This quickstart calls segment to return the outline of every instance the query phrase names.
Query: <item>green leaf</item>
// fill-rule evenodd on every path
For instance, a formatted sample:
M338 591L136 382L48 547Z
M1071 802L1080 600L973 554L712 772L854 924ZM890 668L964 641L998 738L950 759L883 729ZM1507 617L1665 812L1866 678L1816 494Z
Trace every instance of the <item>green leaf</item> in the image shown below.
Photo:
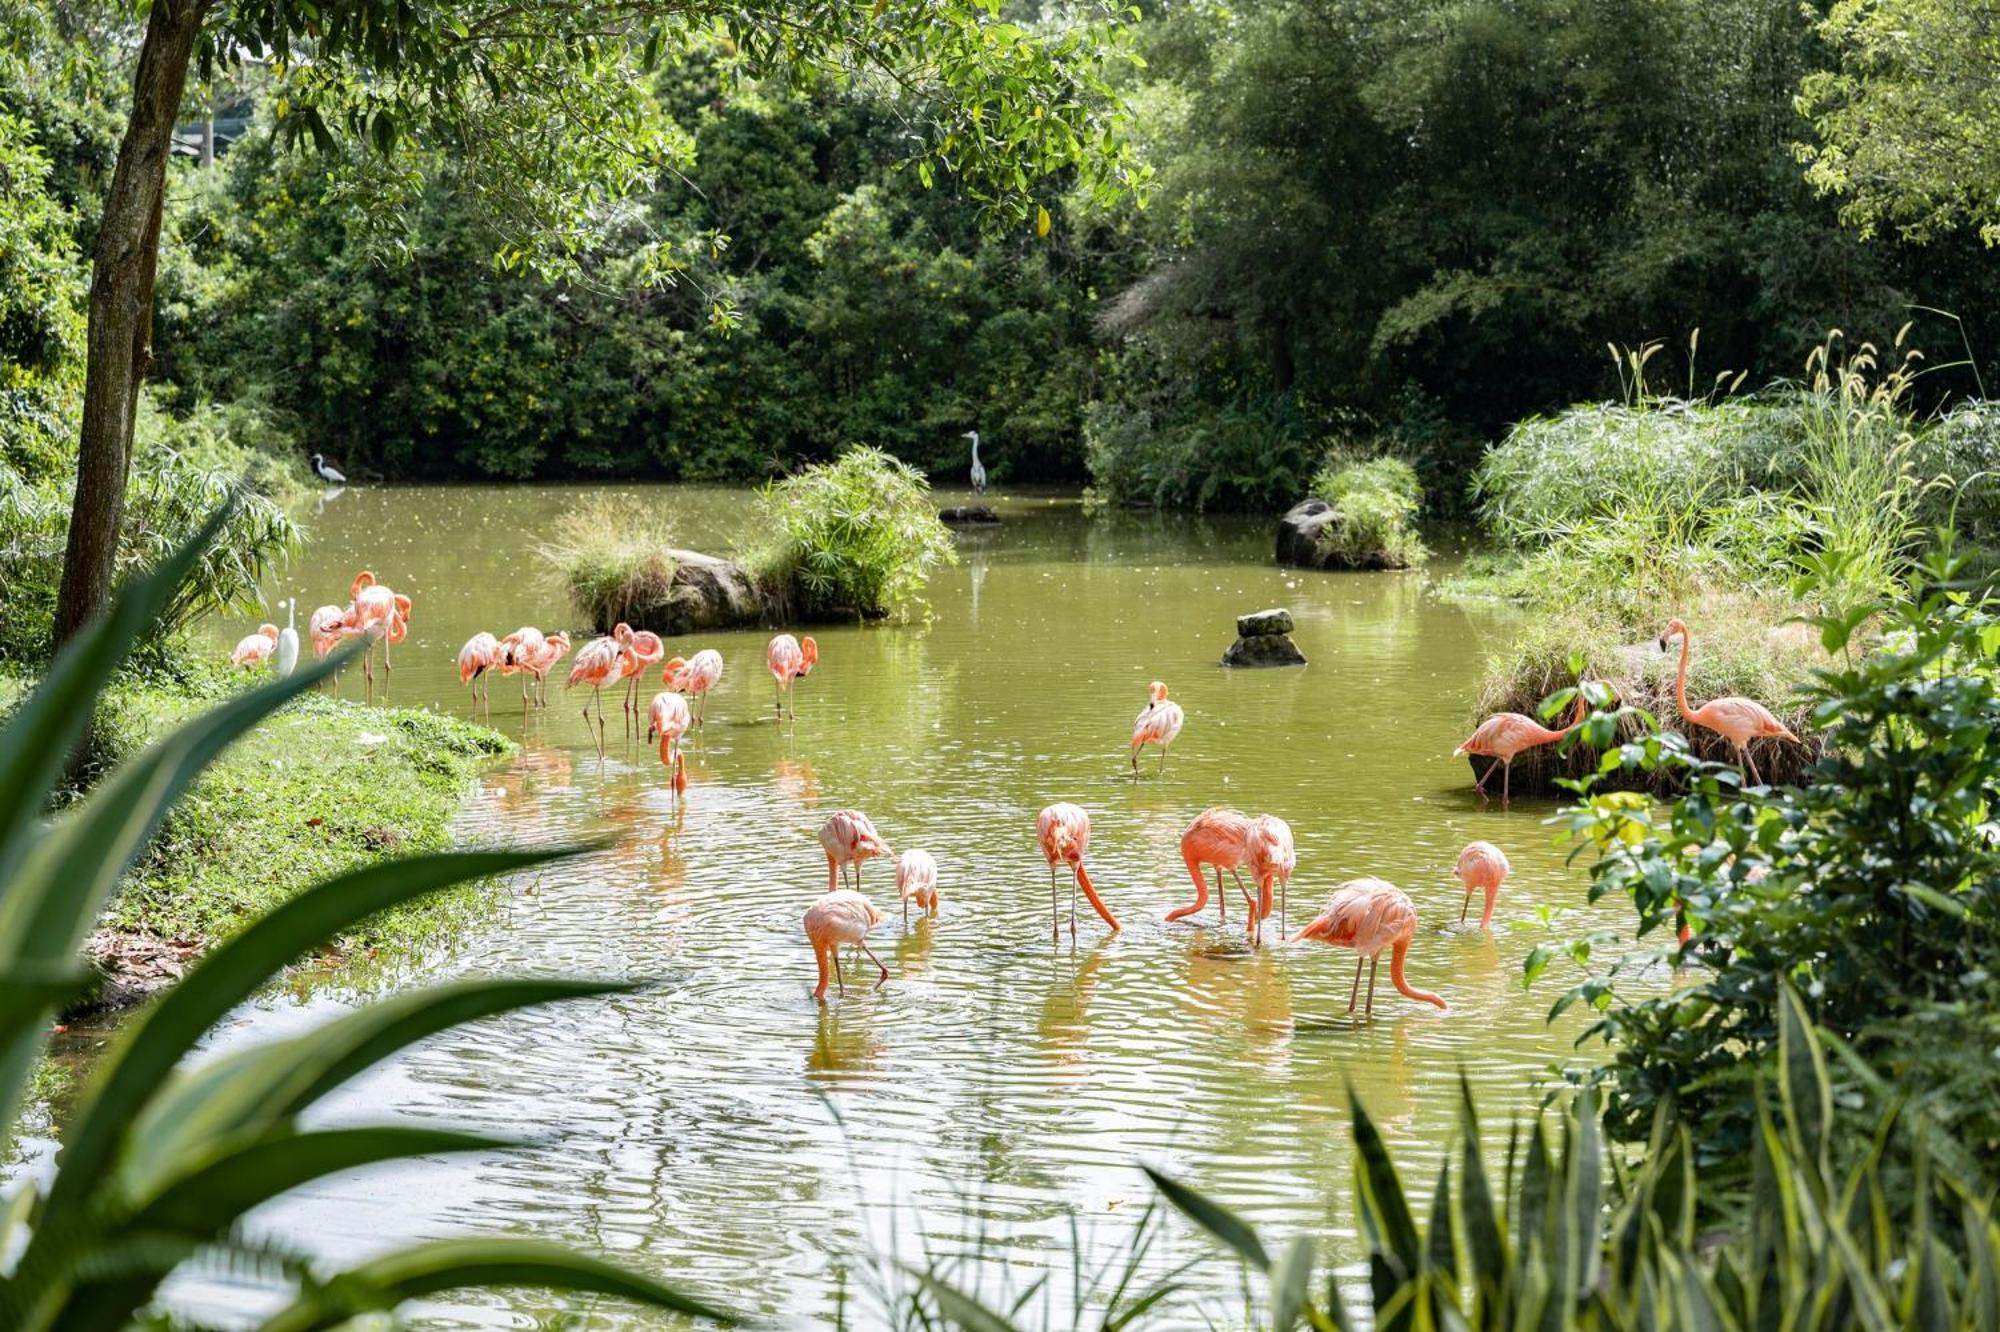
M1253 1227L1228 1208L1211 1200L1193 1189L1149 1167L1141 1167L1159 1191L1192 1221L1238 1254L1256 1270L1268 1273L1271 1262Z
M541 1241L513 1239L457 1239L417 1245L334 1276L261 1325L263 1332L311 1332L336 1326L363 1312L392 1309L407 1301L461 1289L524 1287L610 1296L706 1320L728 1323L739 1321L734 1315L651 1279Z
M1788 983L1781 983L1779 1001L1779 1045L1780 1095L1785 1114L1787 1134L1793 1151L1801 1164L1817 1164L1822 1182L1826 1171L1829 1132L1832 1121L1832 1095L1824 1057L1813 1034L1813 1025L1795 989Z
M938 1311L946 1321L970 1332L1019 1332L1015 1325L1006 1317L990 1309L976 1298L939 1278L934 1273L906 1266L905 1270L915 1277L937 1304Z
M1400 1268L1398 1276L1405 1281L1415 1277L1422 1265L1422 1253L1417 1230L1390 1153L1358 1097L1350 1087L1349 1092L1353 1134L1361 1167L1357 1174L1362 1216L1377 1249Z
M1271 1327L1274 1332L1290 1332L1297 1324L1305 1307L1314 1264L1314 1245L1309 1236L1295 1236L1271 1271L1272 1309Z

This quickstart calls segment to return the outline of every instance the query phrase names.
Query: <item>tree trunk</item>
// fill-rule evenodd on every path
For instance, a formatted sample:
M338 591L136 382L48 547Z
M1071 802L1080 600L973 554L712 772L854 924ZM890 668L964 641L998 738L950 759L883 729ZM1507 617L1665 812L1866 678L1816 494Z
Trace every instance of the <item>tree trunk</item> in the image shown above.
M75 635L102 607L110 595L126 488L139 387L152 368L151 324L165 183L173 131L207 0L154 0L136 67L132 107L105 205L95 251L88 314L86 384L77 474L55 630L58 647Z

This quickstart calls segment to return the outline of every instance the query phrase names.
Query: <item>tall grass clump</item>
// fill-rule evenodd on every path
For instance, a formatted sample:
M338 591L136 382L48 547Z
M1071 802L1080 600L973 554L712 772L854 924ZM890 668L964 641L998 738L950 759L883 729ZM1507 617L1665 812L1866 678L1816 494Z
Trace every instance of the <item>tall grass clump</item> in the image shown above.
M544 563L554 571L574 609L605 630L666 602L678 565L672 554L674 521L670 512L633 494L600 493L574 505L558 517L540 550Z
M810 466L765 487L760 493L750 561L763 583L794 614L808 617L850 615L879 618L909 614L919 607L929 576L940 564L957 563L955 544L931 502L928 484L923 475L878 449L856 446L832 462Z
M1385 456L1364 460L1337 450L1330 454L1312 480L1309 493L1333 506L1333 520L1321 529L1317 541L1319 554L1327 563L1353 568L1407 568L1423 562L1429 554L1416 532L1415 520L1423 502L1417 472L1404 460Z

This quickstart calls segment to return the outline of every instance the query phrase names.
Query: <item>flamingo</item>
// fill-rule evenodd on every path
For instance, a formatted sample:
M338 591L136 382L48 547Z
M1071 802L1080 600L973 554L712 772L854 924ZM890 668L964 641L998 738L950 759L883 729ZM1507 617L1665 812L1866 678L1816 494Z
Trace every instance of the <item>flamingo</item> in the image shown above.
M296 668L300 653L300 637L296 628L296 596L285 600L284 604L287 609L287 625L277 639L277 671L280 676L289 676Z
M1249 936L1255 940L1259 913L1257 901L1237 871L1250 858L1251 820L1235 809L1218 806L1201 811L1183 832L1180 841L1181 855L1196 886L1197 898L1192 904L1169 911L1164 919L1170 922L1198 913L1208 902L1208 887L1201 868L1208 865L1215 868L1219 919L1226 924L1226 900L1221 888L1221 871L1228 868L1249 905Z
M705 723L705 697L720 679L724 664L720 653L712 649L703 649L687 659L676 657L667 662L661 680L671 689L686 694L696 702L695 723L698 728Z
M1361 878L1342 884L1333 894L1324 910L1291 941L1316 940L1335 946L1351 947L1357 951L1357 966L1348 1011L1351 1015L1358 1001L1362 960L1369 961L1369 987L1365 1017L1372 1020L1372 1002L1379 956L1384 949L1392 950L1391 975L1392 985L1407 998L1448 1011L1447 1002L1438 995L1410 987L1404 975L1405 958L1418 921L1410 898L1391 884L1377 878Z
M1258 908L1260 918L1266 920L1271 912L1273 882L1277 884L1282 935L1288 928L1286 905L1289 881L1296 867L1296 852L1292 831L1286 822L1274 815L1262 814L1253 819L1248 846L1248 863L1260 890Z
M904 852L898 860L896 874L899 895L903 903L904 920L907 924L908 903L914 898L920 909L934 915L938 911L937 864L931 854L923 850L913 849Z
M591 686L597 709L597 738L600 760L604 753L604 733L601 700L601 688L624 680L631 648L609 636L593 639L578 651L565 687L574 689L580 682ZM590 705L586 704L582 712L588 725L590 718Z
M1160 745L1160 773L1163 777L1167 751L1184 726L1185 714L1179 704L1169 701L1167 687L1163 682L1153 681L1150 687L1150 701L1135 720L1131 743L1131 764L1134 775L1138 773L1138 759L1142 746L1149 743Z
M856 890L860 887L861 863L869 858L894 854L864 812L849 809L836 812L826 819L817 833L828 863L828 892L834 891L837 869L844 879L846 867L852 865Z
M773 637L767 645L767 666L775 681L778 714L782 719L787 713L786 702L796 680L807 675L817 663L818 651L815 639L810 635L800 640L789 634L780 634ZM790 713L795 718L795 706Z
M500 644L491 632L480 631L466 642L458 654L457 663L462 684L471 684L474 702L489 703L490 680L486 679L487 673L498 666L500 658Z
M550 670L569 653L571 642L565 630L543 637L533 648L524 650L522 657L522 669L526 670L533 680L536 700L541 706L546 707L546 679Z
M308 634L316 658L323 658L342 641L358 632L352 622L352 607L343 608L337 605L327 604L315 609L309 618ZM333 679L334 697L338 698L339 680L337 674Z
M533 651L537 650L545 640L541 630L532 626L524 626L499 640L499 669L503 675L523 673L522 692L524 711L530 702L530 684L533 674L526 665L526 657Z
M621 622L614 628L613 636L632 650L629 657L625 659L628 665L626 693L622 705L626 718L628 733L635 728L638 712L637 693L641 675L646 668L661 660L665 654L664 643L658 635L644 630L635 631L628 624Z
M684 761L678 743L691 724L691 717L684 697L671 691L656 694L651 702L648 741L656 734L660 737L660 754L662 762L671 768L673 789L677 798L686 791L686 781Z
M1512 870L1507 857L1499 847L1487 841L1475 840L1462 849L1453 871L1466 890L1459 921L1464 922L1472 895L1476 891L1484 891L1485 903L1480 926L1482 930L1489 928L1500 888Z
M857 891L840 889L827 893L810 907L804 917L805 932L814 952L818 971L818 980L814 995L815 1000L823 1000L827 986L829 963L844 996L844 978L839 967L838 948L844 944L858 945L880 969L880 980L886 981L890 973L867 945L866 935L883 917L872 901Z
M239 640L230 657L231 667L247 669L254 669L263 665L277 652L279 632L275 625L263 624L255 632Z
M1095 891L1083 863L1090 830L1088 813L1074 803L1060 802L1044 808L1038 816L1037 827L1041 848L1050 869L1052 908L1052 937L1060 938L1060 919L1056 881L1056 867L1059 862L1067 863L1072 870L1073 884L1070 917L1071 937L1075 936L1076 893L1079 887L1092 906L1114 933L1121 929L1118 922Z
M400 641L406 631L410 600L377 581L372 571L362 570L351 584L351 599L355 622L362 631L374 633L383 640L384 672L393 672L389 644ZM364 674L368 682L368 693L372 702L372 645L364 657Z
M1509 712L1495 714L1481 723L1470 737L1454 750L1453 756L1473 755L1498 758L1503 768L1503 804L1510 800L1511 764L1515 757L1529 749L1560 741L1582 724L1588 706L1580 691L1570 725L1559 730L1552 730L1524 714ZM1475 791L1485 798L1483 784L1490 776L1490 765L1475 783Z
M1690 709L1686 689L1691 653L1691 636L1683 621L1677 618L1669 621L1659 640L1661 651L1667 650L1669 639L1679 636L1681 649L1675 687L1675 699L1680 715L1689 723L1715 731L1729 741L1736 752L1740 769L1746 766L1753 785L1764 785L1750 751L1750 744L1757 738L1773 737L1799 743L1799 738L1778 720L1764 705L1745 697L1727 696L1712 700L1699 709Z

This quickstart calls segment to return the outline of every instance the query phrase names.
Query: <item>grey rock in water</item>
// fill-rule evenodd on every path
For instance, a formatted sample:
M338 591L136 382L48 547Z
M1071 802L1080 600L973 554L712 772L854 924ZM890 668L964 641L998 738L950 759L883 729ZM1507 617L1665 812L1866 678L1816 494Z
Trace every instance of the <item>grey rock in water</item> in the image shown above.
M1288 635L1277 633L1238 638L1223 655L1222 664L1229 667L1258 667L1304 665L1307 659Z
M1290 634L1295 626L1289 610L1281 608L1271 608L1247 614L1237 617L1237 628L1240 637L1246 638L1270 635Z
M976 505L950 506L940 509L938 517L944 524L955 526L997 525L1002 520L991 506L976 503Z
M1335 510L1324 499L1310 498L1292 507L1280 518L1276 546L1276 558L1279 563L1309 567L1323 567L1318 543L1321 531L1335 520Z
M623 618L634 627L669 636L711 629L753 627L771 618L771 612L755 578L737 562L690 550L672 549L661 552L675 562L675 572L665 596L649 603L623 607ZM610 632L610 624L598 624L598 632ZM612 613L601 609L599 615Z

